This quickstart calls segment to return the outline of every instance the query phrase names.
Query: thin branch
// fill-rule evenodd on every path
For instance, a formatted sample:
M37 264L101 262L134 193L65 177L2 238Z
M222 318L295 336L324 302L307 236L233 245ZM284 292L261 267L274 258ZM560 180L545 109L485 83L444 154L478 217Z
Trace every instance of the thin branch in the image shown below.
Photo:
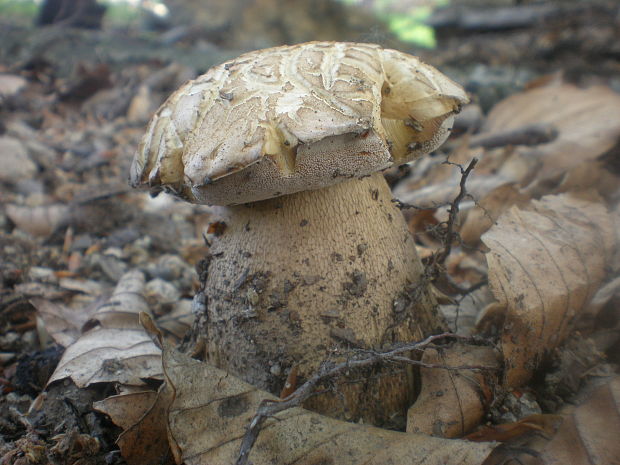
M420 350L439 340L448 338L472 341L472 338L460 336L447 332L427 337L422 341L400 345L387 351L363 351L364 357L350 360L331 366L322 366L319 371L287 397L280 400L267 399L262 401L250 423L242 440L238 456L235 465L247 465L250 453L260 433L262 426L266 420L283 411L302 405L305 400L312 396L317 386L328 380L335 378L351 370L369 367L381 362L393 362L413 364L429 368L436 368L456 370L493 370L497 368L482 366L466 366L452 367L441 365L429 364L409 359L401 354L416 350Z
M413 209L421 211L432 210L434 210L441 207L445 205L445 204L434 205L429 207L421 207L411 204L405 203L398 199L392 199L392 203L399 209L402 210Z
M461 172L461 178L459 183L460 189L459 193L450 205L448 221L447 222L445 235L443 243L443 247L434 257L433 264L438 265L442 265L450 254L453 242L458 238L458 234L455 229L461 201L468 195L466 184L468 177L477 164L478 160L477 158L473 158L465 170L461 165L452 163L447 160L445 163L457 166Z
M533 146L548 143L554 141L558 136L558 131L553 125L541 123L541 124L528 125L491 134L480 134L472 137L469 142L469 148L475 148L480 147L488 149L513 145L518 145Z

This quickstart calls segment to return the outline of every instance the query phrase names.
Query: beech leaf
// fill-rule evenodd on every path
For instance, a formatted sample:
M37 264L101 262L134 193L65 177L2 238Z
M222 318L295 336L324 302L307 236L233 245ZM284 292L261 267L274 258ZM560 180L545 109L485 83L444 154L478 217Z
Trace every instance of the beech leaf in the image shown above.
M519 147L522 153L541 160L542 164L537 174L538 179L545 179L566 171L571 168L586 161L593 160L613 147L620 136L620 96L610 88L603 86L597 86L586 89L581 89L573 85L565 85L542 87L517 94L505 99L496 105L489 114L483 129L483 134L514 129L535 124L542 125L552 125L558 132L557 138L551 142L533 147Z
M494 443L474 443L430 437L425 435L396 432L366 425L343 422L300 408L293 408L281 412L265 422L257 441L250 453L250 461L255 465L270 465L276 463L294 463L298 465L337 463L341 465L383 465L387 463L438 465L476 465L482 462L494 447ZM168 412L168 429L169 439L176 461L188 465L229 465L235 462L246 429L262 400L278 401L275 397L250 385L231 375L208 364L196 360L173 349L154 328L151 318L140 316L146 326L163 345L163 364L167 387L171 390L173 399Z
M127 273L122 277L110 298L100 306L85 327L85 332L77 341L67 348L48 384L64 378L70 377L78 387L85 387L96 382L116 382L133 385L144 385L144 378L161 378L161 353L144 330L139 324L138 313L148 311L148 306L142 294L144 287L144 275L139 271L134 270Z
M535 415L525 418L519 422L481 431L477 436L488 440L490 436L500 440L508 440L507 447L497 447L482 464L493 465L515 463L547 465L618 465L620 455L620 443L617 438L620 427L620 410L618 406L620 395L620 377L616 376L605 380L597 380L598 386L590 385L585 387L575 401L560 410L557 415Z
M490 371L452 370L420 367L420 372L422 389L414 405L407 412L407 431L449 438L461 437L479 425L493 396L492 393L497 380ZM490 367L499 365L496 350L487 346L470 346L462 344L456 344L447 348L426 348L421 362L454 367L478 364Z
M501 339L502 349L506 364L505 383L508 387L518 386L526 382L545 354L559 345L571 329L575 320L586 307L605 277L607 262L614 248L613 222L605 207L599 201L584 199L572 194L543 197L540 201L533 201L528 211L514 206L501 216L496 225L483 235L482 240L491 249L487 254L490 287L498 302L507 308Z
M170 456L166 425L166 412L171 400L169 391L162 390L161 392L147 391L137 392L109 397L102 401L93 403L94 408L110 416L113 422L124 430L117 441L124 459L131 465L141 465L147 463L154 463L161 464L168 463L165 458Z

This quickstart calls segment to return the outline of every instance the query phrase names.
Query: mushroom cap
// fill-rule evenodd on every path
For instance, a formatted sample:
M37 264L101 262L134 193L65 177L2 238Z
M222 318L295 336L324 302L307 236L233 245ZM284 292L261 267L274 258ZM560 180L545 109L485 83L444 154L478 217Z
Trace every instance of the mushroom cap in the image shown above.
M417 57L371 44L313 42L251 52L212 68L203 75L187 83L169 97L152 118L131 166L130 182L134 187L146 185L159 190L164 189L192 202L219 205L241 204L306 190L322 188L349 178L365 176L393 165L407 162L438 147L448 137L454 115L468 99L463 89L431 66L424 64Z

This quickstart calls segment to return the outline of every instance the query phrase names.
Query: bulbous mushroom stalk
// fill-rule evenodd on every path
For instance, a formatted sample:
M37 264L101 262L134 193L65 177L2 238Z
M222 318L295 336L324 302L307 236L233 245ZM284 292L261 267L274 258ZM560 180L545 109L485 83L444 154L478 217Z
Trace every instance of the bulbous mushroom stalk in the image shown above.
M375 349L399 341L411 341L441 329L442 323L422 276L422 268L401 212L394 206L389 188L379 171L432 151L448 137L454 115L467 100L462 89L433 68L408 55L371 44L324 43L317 42L253 52L216 67L174 93L155 115L131 167L131 184L163 188L191 202L225 205L222 213L227 228L212 246L209 270L204 287L208 307L193 331L207 341L207 359L260 387L277 393L293 366L301 378L311 375L325 359L341 357L343 348ZM413 390L411 378L402 372L377 375L370 381L341 387L344 396L322 395L312 402L322 412L379 423L404 410Z

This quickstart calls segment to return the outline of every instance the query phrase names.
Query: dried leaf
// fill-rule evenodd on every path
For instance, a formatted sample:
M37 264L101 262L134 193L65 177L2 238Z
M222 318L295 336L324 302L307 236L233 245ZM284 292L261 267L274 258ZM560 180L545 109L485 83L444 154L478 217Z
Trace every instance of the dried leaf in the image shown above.
M147 463L164 464L163 458L167 457L171 458L167 439L166 418L167 409L171 400L170 391L164 391L157 393L153 391L138 392L110 397L102 401L93 403L94 408L110 416L113 422L124 430L117 441L123 456L130 465L141 465Z
M150 89L146 86L143 85L138 88L136 95L131 100L127 112L127 118L130 123L146 123L152 115L154 109L153 98Z
M479 424L485 414L486 408L492 399L493 386L488 383L493 373L467 370L446 370L434 368L421 368L422 389L416 403L408 410L407 421L407 431L449 438L461 437ZM492 347L455 345L448 348L436 349L425 349L422 362L452 367L470 365L479 365L491 367L499 367L497 355Z
M494 189L483 197L474 208L468 211L466 219L460 230L461 239L468 244L476 244L480 239L481 235L489 229L501 214L513 205L523 206L529 201L529 197L521 194L516 186L512 183L508 183Z
M322 463L381 465L388 463L409 464L478 465L495 446L490 443L473 443L428 437L424 435L401 433L369 426L338 421L300 408L294 408L280 413L266 422L250 455L250 461L255 465L270 465L274 463L292 463L303 465ZM174 398L169 410L168 423L169 439L178 464L182 461L188 465L230 465L236 459L244 433L254 413L263 399L278 400L273 396L260 390L223 371L179 353L164 342L163 364L166 380Z
M620 96L608 87L600 86L583 89L568 85L542 87L511 96L496 105L489 114L482 133L490 133L514 129L534 124L551 124L558 130L558 136L554 141L531 148L520 147L520 153L525 157L534 157L540 159L543 163L537 175L538 179L544 179L554 176L588 160L593 160L613 147L620 135Z
M78 387L84 387L97 382L115 382L134 385L144 385L144 378L161 378L161 353L138 323L138 313L148 311L148 307L142 293L144 288L144 277L141 272L135 270L125 274L118 284L112 296L100 307L86 326L86 331L74 344L67 348L48 384L67 377L71 378Z
M540 196L550 192L544 181L566 174L566 179L560 179L559 192L574 190L578 185L581 189L592 187L604 193L610 189L610 185L616 177L603 170L597 170L596 165L585 168L578 166L584 163L590 164L613 147L620 136L620 96L607 87L595 87L585 90L569 85L538 88L512 96L498 103L491 111L479 137L489 138L495 134L511 132L527 127L538 126L542 128L553 127L557 132L557 137L551 142L530 146L505 147L497 150L486 150L467 184L469 193L477 200L508 182L526 186L531 196ZM450 201L458 194L459 171L449 166L432 166L424 172L412 171L410 179L396 186L394 195L403 202L421 207L434 207ZM450 157L451 162L464 164L462 154L468 152L460 147ZM471 156L481 157L479 151L470 149ZM453 172L447 177L450 167Z
M21 180L31 178L36 174L37 168L30 158L24 145L18 139L10 137L0 137L0 161L2 168L0 171L0 181L14 183Z
M620 410L619 406L620 392L620 377L615 377L608 383L596 389L586 401L577 407L570 406L559 412L567 416L557 433L544 449L542 456L546 464L584 464L611 465L620 463L620 442L617 435L620 430Z
M558 425L562 423L562 419L559 415L543 414L534 414L515 422L497 425L484 426L465 437L471 441L500 441L502 442L514 439L532 431L542 432L551 436L556 432Z
M18 293L26 297L31 298L42 297L42 298L51 300L58 299L65 297L68 293L66 290L60 289L56 285L36 282L29 282L16 285L14 290Z
M194 320L194 316L191 311L192 301L189 299L182 299L175 303L171 312L157 319L158 325L168 334L180 341L190 328Z
M75 342L79 337L82 327L89 317L88 313L42 298L34 298L29 301L36 309L39 315L43 321L47 332L53 339L57 343L65 347Z
M548 196L533 202L529 211L513 207L498 219L498 223L481 238L491 251L487 254L490 287L499 303L506 306L507 312L501 338L506 367L505 382L507 386L518 386L526 382L545 354L560 344L605 277L607 261L613 251L614 239L611 218L602 204L567 194L556 196Z
M614 297L620 298L620 276L607 283L597 291L596 295L593 297L587 310L588 313L592 315L597 315L600 310Z
M11 221L20 229L32 235L37 236L46 237L52 234L56 229L65 224L69 219L70 210L68 206L61 204L34 207L20 206L10 204L6 206L6 212Z
M118 283L110 299L98 308L91 320L92 325L96 323L100 325L104 328L124 329L134 329L139 330L142 328L139 323L139 315L141 312L150 313L149 309L145 296L145 279L143 273L137 270L133 270L124 274Z
M516 438L509 441L504 448L497 447L482 464L489 465L516 463L535 463L541 465L618 465L620 461L620 443L617 438L620 430L620 415L618 399L620 399L620 377L616 376L610 379L603 385L593 389L588 386L576 405L570 405L562 409L559 415L538 415L534 418L524 419L534 431L529 436L525 430L519 431L527 435L523 438ZM506 433L510 435L509 425L502 425ZM555 419L563 419L558 428ZM519 428L520 421L512 426ZM541 419L543 424L538 424Z
M0 74L0 102L3 97L9 97L13 96L17 94L27 85L27 81L20 76L8 74Z
M107 289L101 282L91 280L64 278L59 279L59 287L72 291L80 292L89 295L93 295L95 296L104 294Z
M583 191L589 189L595 189L599 194L605 198L612 198L620 185L620 178L609 169L604 162L597 160L595 161L585 162L568 170L558 181L557 187L549 186L544 183L536 186L536 189L532 188L528 188L528 193L533 194L533 197L538 197L545 194L555 193L556 194L574 191ZM549 187L553 187L553 191L549 191Z

